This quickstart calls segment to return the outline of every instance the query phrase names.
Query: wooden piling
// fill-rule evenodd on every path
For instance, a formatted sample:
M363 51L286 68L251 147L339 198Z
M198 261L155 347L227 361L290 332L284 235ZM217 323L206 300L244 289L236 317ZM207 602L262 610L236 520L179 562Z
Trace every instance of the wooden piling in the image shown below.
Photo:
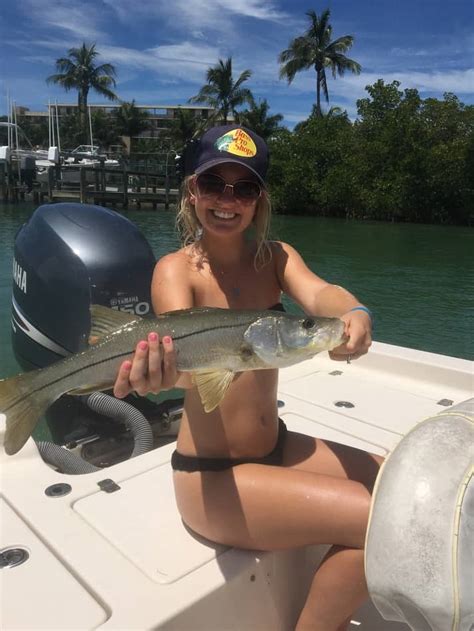
M80 203L87 203L87 190L86 169L84 168L80 168L79 172L80 188Z
M53 166L49 166L47 172L47 176L48 196L49 200L53 200L54 181L55 183L54 171L55 167Z
M128 174L125 163L123 165L123 175L122 179L123 191L123 201L122 204L124 209L128 208Z
M6 162L0 162L0 198L2 201L6 201L7 194L6 177Z

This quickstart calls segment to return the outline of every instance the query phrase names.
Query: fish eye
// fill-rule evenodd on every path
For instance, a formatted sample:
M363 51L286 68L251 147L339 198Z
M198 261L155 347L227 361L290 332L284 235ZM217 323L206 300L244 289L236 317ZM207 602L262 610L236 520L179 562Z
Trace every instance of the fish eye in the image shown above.
M304 329L310 329L314 327L315 325L315 320L312 318L307 318L303 321L302 325Z

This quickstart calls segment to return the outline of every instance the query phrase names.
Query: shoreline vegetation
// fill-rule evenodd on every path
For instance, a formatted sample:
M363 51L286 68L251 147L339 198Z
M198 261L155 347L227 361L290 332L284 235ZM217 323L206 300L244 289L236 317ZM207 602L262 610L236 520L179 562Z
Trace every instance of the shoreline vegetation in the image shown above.
M173 151L180 153L188 142L201 135L206 128L229 120L251 128L268 142L272 154L268 181L276 213L420 223L473 225L474 218L474 106L464 104L455 94L446 92L442 99L421 97L417 89L402 89L399 81L385 82L381 79L366 87L367 97L357 101L357 119L350 120L346 111L338 107L322 109L321 96L329 104L328 73L335 79L349 72L360 75L362 67L344 54L353 46L354 36L346 35L333 39L330 12L327 8L320 15L307 11L308 27L303 34L294 38L279 56L280 78L291 83L298 72L310 70L315 72L316 101L310 116L290 130L282 125L283 115L271 113L267 99L257 101L246 84L252 77L252 69L244 70L234 81L231 56L207 70L205 85L188 102L213 107L212 114L206 119L193 115L190 110L178 109L165 134L157 138L143 138L149 126L148 114L133 102L123 102L112 90L116 85L116 68L110 63L96 64L98 53L95 43L70 49L67 56L56 60L56 72L45 80L78 92L78 112L61 118L61 145L72 148L89 142L88 97L90 90L120 104L111 115L98 110L92 114L93 142L105 149L121 144L129 159ZM18 116L18 123L33 144L44 147L48 142L47 123L30 124L26 116Z

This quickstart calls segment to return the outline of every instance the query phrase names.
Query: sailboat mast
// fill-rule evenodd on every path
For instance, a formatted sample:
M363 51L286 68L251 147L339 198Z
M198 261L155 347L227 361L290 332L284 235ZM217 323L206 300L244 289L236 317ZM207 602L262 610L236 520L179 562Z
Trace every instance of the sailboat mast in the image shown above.
M91 108L89 104L88 108L89 118L89 125L90 137L91 153L93 150L93 142L92 125L91 112Z
M56 108L56 120L57 140L57 146L60 153L61 150L60 136L59 129L59 116L57 100L56 99L55 106L56 104L55 110Z

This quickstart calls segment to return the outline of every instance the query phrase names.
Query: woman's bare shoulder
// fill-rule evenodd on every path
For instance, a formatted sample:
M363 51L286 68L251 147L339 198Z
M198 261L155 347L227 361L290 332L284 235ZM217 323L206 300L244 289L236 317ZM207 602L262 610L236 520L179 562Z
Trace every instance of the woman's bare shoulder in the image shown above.
M286 242L273 240L268 242L273 254L277 256L281 256L288 255L296 253L297 255L297 250L292 246Z
M269 244L272 254L272 258L276 265L277 270L280 272L285 268L288 262L294 259L301 260L301 257L295 248L287 243L280 241L270 241Z
M189 269L189 255L184 247L180 250L165 255L159 259L155 266L152 283L152 296L155 312L161 312L176 309L186 308L192 306L192 293Z
M157 262L155 266L155 273L162 274L172 273L175 272L189 264L189 254L186 247L181 249L167 254L161 257Z

